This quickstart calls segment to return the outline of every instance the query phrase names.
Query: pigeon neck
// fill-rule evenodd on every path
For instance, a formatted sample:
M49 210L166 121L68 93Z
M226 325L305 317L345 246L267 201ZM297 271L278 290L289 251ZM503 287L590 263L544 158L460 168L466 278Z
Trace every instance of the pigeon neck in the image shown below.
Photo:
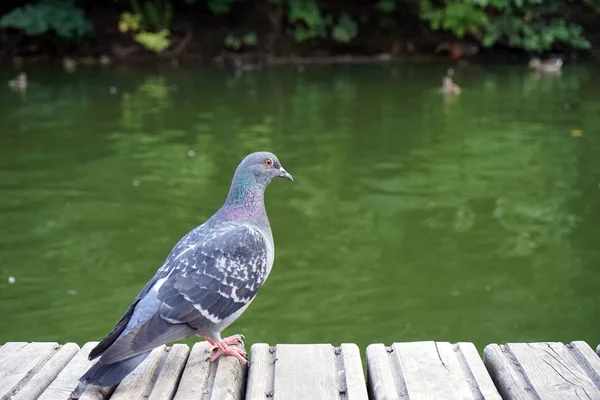
M252 174L235 174L231 187L225 203L225 207L232 216L236 218L244 217L252 219L261 217L265 215L264 196L264 186L258 182Z

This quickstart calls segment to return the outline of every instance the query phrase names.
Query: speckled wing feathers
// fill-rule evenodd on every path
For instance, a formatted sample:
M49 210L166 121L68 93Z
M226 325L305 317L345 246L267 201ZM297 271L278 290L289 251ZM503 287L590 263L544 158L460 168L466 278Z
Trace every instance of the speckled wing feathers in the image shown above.
M251 301L266 278L267 270L267 248L264 236L256 229L240 225L222 231L209 241L197 245L178 259L179 263L174 266L169 277L159 289L158 299L162 301L160 312L162 317L172 322L190 322L189 318L192 313L190 306L200 312L203 317L215 324L220 322Z

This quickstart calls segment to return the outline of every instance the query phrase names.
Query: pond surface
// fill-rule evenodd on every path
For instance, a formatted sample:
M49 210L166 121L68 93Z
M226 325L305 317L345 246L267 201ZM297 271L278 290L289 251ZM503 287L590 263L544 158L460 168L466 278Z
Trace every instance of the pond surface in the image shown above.
M366 66L277 67L235 76L232 72L209 69L137 68L89 69L67 74L60 70L29 70L30 86L25 94L0 86L0 341L97 341L108 332L181 236L210 216L224 201L235 166L247 153L263 149L275 152L296 181L275 180L267 190L266 201L276 243L274 271L250 308L225 334L244 333L250 346L254 342L283 343L354 342L362 347L374 342L430 340L474 342L480 350L490 342L585 340L595 346L600 338L600 67L567 64L561 77L531 75L524 66L469 66L457 69L455 78L464 90L457 98L444 97L438 90L447 65ZM4 83L16 72L3 70L0 75Z

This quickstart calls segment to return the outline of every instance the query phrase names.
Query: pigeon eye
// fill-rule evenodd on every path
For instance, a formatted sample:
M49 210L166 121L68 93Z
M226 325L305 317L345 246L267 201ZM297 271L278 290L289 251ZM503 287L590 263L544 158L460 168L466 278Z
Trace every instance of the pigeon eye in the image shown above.
M264 159L264 164L269 167L272 166L273 162L271 159L266 159L265 161Z

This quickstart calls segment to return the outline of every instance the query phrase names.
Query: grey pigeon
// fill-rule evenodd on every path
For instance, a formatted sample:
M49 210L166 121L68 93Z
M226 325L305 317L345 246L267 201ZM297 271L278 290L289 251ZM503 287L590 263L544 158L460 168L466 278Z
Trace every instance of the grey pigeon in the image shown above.
M245 352L234 345L241 341L241 334L222 339L220 333L245 311L270 273L274 259L274 243L264 203L264 190L273 178L280 177L293 181L292 176L283 168L275 155L268 152L256 152L245 157L235 171L229 193L223 206L208 220L188 233L177 243L155 275L143 288L113 329L89 354L90 361L100 356L100 360L82 376L78 387L71 396L76 399L89 385L108 387L116 385L147 357L153 349L166 343L197 335L207 340L216 351L211 358L212 362L222 355L231 355L246 363Z

